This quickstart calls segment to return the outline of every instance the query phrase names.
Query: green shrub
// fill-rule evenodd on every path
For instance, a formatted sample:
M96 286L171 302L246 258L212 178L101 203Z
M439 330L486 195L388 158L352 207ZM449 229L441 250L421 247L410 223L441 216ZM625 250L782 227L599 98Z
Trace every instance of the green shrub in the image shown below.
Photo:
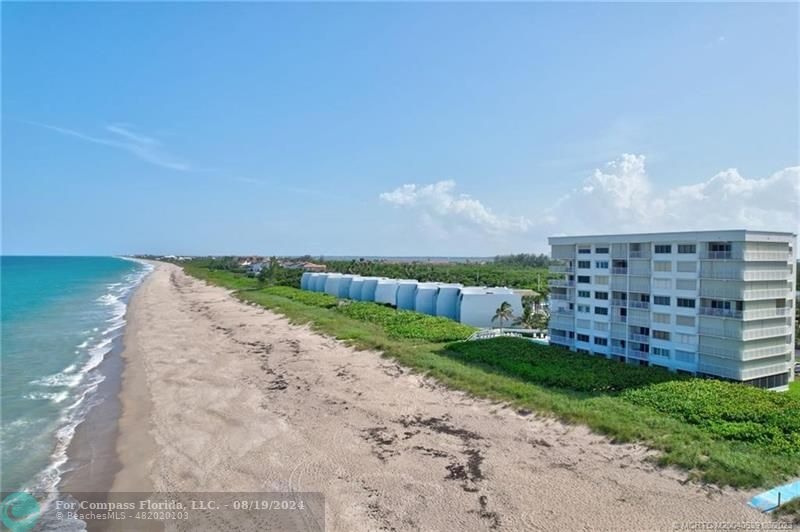
M418 339L433 342L445 342L464 339L474 332L475 328L441 317L435 317L411 311L399 310L369 302L350 302L339 306L337 310L348 317L380 325L385 329L389 337L396 338Z
M800 396L774 392L740 384L713 380L691 379L686 381L663 383L636 390L625 391L623 398L637 405L645 406L701 427L719 438L754 443L777 453L800 454Z
M449 344L446 349L455 359L490 367L526 381L553 387L586 392L616 392L649 384L683 378L682 376L657 368L628 365L604 358L575 353L559 347L537 344L524 339L511 337L501 337L486 340Z
M338 305L338 298L325 293L307 291L285 286L271 286L262 290L269 294L290 299L304 304L324 308L332 308Z

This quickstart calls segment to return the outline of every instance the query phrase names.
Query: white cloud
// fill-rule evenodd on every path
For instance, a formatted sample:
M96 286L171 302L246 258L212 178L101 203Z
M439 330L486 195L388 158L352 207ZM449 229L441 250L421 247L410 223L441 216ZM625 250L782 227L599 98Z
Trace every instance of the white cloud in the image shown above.
M763 178L745 178L735 169L728 169L706 180L694 184L659 190L654 181L646 172L644 155L623 154L619 159L608 163L603 170L598 169L575 190L558 200L553 208L548 210L546 218L557 234L579 234L605 232L695 230L737 228L797 231L800 218L800 167L790 167Z
M167 153L156 139L136 133L127 124L110 124L104 129L113 135L106 138L89 135L75 130L47 124L33 123L35 125L88 142L112 147L126 151L140 159L157 166L177 171L185 172L194 170L189 163Z
M392 191L380 194L380 199L397 207L410 210L418 214L422 227L436 236L443 238L459 231L479 230L489 235L525 232L532 226L532 222L523 216L515 217L496 214L478 200L464 194L455 194L456 182L451 179L425 185L405 184Z

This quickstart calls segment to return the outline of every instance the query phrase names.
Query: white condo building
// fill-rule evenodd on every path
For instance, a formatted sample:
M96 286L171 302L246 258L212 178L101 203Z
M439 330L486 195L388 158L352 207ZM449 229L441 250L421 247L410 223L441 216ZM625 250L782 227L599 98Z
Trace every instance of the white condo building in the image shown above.
M551 319L549 329L551 343L579 352L598 355L633 363L661 366L671 370L738 381L770 389L786 389L794 374L794 321L796 235L788 233L736 230L564 237L549 237L552 258L562 261L562 265L550 267L552 272L564 273L564 280L550 280Z

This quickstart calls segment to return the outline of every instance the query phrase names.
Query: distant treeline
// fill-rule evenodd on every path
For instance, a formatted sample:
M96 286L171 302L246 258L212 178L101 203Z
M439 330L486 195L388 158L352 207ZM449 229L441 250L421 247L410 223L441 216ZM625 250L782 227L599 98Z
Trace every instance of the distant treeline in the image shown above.
M503 255L496 256L494 260L495 264L517 266L524 267L547 268L552 262L549 256L542 254L535 254L519 253L521 254Z
M419 281L431 281L460 283L466 285L489 286L506 286L516 288L532 289L544 294L547 290L548 271L543 267L520 266L513 263L498 263L492 262L480 264L475 263L388 262L361 259L348 261L326 260L322 262L333 272L350 273L367 276L379 276L393 278L415 279Z

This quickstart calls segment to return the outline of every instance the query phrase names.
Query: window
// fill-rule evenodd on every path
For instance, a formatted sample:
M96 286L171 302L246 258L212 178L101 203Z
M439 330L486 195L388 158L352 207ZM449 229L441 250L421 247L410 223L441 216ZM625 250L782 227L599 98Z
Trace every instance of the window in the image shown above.
M708 242L708 250L711 252L725 252L729 253L733 250L730 242Z
M676 279L676 289L681 290L696 290L697 285L697 281L694 279Z
M697 337L693 335L680 333L675 333L675 342L688 345L697 345Z
M662 313L653 313L652 316L652 321L656 323L664 323L666 324L671 323L671 315Z
M577 311L580 313L589 313L590 311L590 306L588 305L579 305L581 304L577 305Z
M663 357L668 358L670 357L670 350L665 348L655 347L651 348L651 353L655 356Z
M608 292L599 291L595 291L595 299L602 300L608 300Z
M605 275L598 275L594 277L594 280L595 284L604 285L608 285L609 281L609 277Z
M657 244L659 245L655 245L655 253L658 254L670 254L672 251L672 246L669 244Z
M579 290L578 293L578 297L588 298L591 297L591 292L587 290Z
M694 261L677 261L677 272L692 273L697 271L697 263Z
M653 264L653 270L657 272L672 272L672 263L668 261L655 261Z
M653 302L655 305L659 305L668 306L671 304L671 300L670 296L653 296Z
M607 346L608 342L607 338L598 337L594 337L594 344L596 345Z
M667 290L672 288L672 279L655 278L653 281L653 287L657 289L665 289Z
M676 318L676 325L680 326L689 327L694 327L696 321L694 316L689 316L678 315Z
M690 363L695 363L695 354L691 352L680 350L675 350L675 360L679 362Z
M591 266L591 261L587 261L581 260L582 261L578 261L578 268L583 269L589 269Z
M681 254L692 254L696 253L696 245L694 244L679 244L678 247L678 253Z
M665 340L670 340L670 333L666 331L653 330L652 332L652 336L654 339Z
M578 248L578 254L590 254L591 252L591 248L585 247L581 247L583 248Z
M586 284L590 284L591 280L590 281L590 276L578 276L577 278L577 282L579 283Z
M595 253L598 254L608 254L609 252L609 248L607 247L595 247Z
M585 342L589 342L589 335L579 333L578 335L577 333L577 340L580 341Z
M608 315L608 308L604 307L595 307L594 309L594 313L598 315Z
M595 267L599 269L608 269L609 266L609 262L607 261L596 261L595 263Z
M677 306L683 308L695 308L695 301L694 299L682 298L677 298Z

